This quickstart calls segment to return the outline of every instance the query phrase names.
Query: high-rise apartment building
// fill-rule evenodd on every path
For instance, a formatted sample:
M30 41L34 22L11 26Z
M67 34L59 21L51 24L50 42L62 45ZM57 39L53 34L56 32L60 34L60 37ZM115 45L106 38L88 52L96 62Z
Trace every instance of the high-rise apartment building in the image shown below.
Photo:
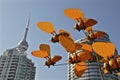
M98 62L96 61L91 61L93 62L86 61L87 66L87 70L83 73L81 77L77 78L74 73L74 64L68 64L68 80L120 80L117 76L117 75L108 74L104 74L102 70L101 69L101 73L100 70L99 65L102 66L103 64L102 63L98 64ZM94 41L99 41L102 42L100 41L106 42L110 42L109 36L106 32L106 36L105 34L102 38L96 39ZM81 40L77 40L76 43L86 43L91 44L92 42L92 41L88 42L88 41L85 40L87 39L79 39ZM114 56L116 56L118 54L116 49ZM92 32L97 32L97 30L96 30ZM92 54L95 55L94 51Z
M28 31L29 27L28 29L30 19L28 19L28 23L27 23L25 32L24 37L24 38L19 42L17 47L10 49L6 49L8 50L4 51L3 55L0 56L0 80L35 80L35 71L36 69L33 62L31 61L33 60L28 59L27 56L26 51L28 48L28 44L26 40Z

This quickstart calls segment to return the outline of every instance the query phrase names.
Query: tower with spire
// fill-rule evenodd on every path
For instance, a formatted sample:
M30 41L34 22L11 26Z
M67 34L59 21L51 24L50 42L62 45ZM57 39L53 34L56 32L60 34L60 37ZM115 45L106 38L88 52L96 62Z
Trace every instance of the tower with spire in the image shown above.
M10 49L5 49L7 50L2 53L4 54L0 56L0 80L35 80L35 69L36 69L34 65L34 64L31 59L28 59L26 53L25 55L27 48L28 50L28 45L29 47L27 40L26 40L29 28L30 18L30 16L29 16L26 26L24 35L22 40L19 42L17 47Z
M26 24L26 27L25 32L23 38L18 44L18 49L25 51L28 49L28 45L29 47L27 40L26 42L27 34L29 29L30 17L30 15Z

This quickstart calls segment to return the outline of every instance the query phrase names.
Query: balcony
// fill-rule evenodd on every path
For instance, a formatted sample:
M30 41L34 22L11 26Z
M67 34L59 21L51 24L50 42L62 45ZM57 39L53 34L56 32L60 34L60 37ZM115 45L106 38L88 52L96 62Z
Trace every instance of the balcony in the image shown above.
M9 74L15 74L16 71L9 71Z

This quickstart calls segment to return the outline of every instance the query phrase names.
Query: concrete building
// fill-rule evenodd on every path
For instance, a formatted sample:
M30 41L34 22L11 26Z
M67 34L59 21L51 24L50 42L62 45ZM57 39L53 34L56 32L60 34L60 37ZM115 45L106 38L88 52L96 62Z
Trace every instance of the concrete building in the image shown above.
M33 60L28 59L27 56L26 51L28 48L28 44L26 40L29 27L29 25L30 17L28 20L28 24L27 22L25 33L23 39L19 42L17 47L10 49L6 49L8 50L4 51L3 55L0 56L0 80L35 80L35 71L36 69L33 62L31 61Z

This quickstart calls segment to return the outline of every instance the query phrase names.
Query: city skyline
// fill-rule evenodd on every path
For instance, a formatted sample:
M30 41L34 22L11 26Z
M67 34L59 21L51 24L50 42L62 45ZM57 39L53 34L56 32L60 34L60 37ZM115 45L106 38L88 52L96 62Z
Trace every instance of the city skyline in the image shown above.
M44 66L44 60L42 59L37 58L31 55L31 51L39 49L39 44L44 43L46 43L50 45L51 47L51 54L59 54L64 58L57 64L61 63L65 63L67 57L67 53L60 44L56 43L56 44L49 42L52 36L51 35L41 31L37 28L36 23L39 21L48 21L52 22L55 27L56 31L58 32L59 29L64 29L69 32L70 32L74 40L77 40L84 37L84 34L78 32L72 29L75 23L74 21L68 18L64 15L64 9L67 8L71 7L72 8L81 8L84 13L86 17L93 18L97 20L98 22L93 28L97 30L101 30L106 32L109 34L111 41L115 44L118 51L118 53L120 53L120 49L119 26L119 21L120 17L119 15L120 13L119 6L120 1L118 0L114 1L110 0L102 1L104 0L98 1L87 1L83 0L75 1L67 1L61 0L63 1L57 1L53 0L53 1L42 0L38 1L40 0L31 1L33 0L25 1L16 1L14 0L10 1L4 0L0 0L0 6L1 4L0 11L0 36L1 36L0 43L0 55L7 49L13 48L17 46L18 41L20 41L23 36L24 30L25 24L26 26L26 21L29 15L30 12L31 14L30 29L29 29L27 41L28 41L29 47L27 51L27 54L30 59L35 63L36 69L36 79L34 80L41 80L39 79L47 80L47 79L51 80L55 79L60 80L66 80L67 78L67 65L65 66L54 66L56 67L51 66L51 68L48 68Z

